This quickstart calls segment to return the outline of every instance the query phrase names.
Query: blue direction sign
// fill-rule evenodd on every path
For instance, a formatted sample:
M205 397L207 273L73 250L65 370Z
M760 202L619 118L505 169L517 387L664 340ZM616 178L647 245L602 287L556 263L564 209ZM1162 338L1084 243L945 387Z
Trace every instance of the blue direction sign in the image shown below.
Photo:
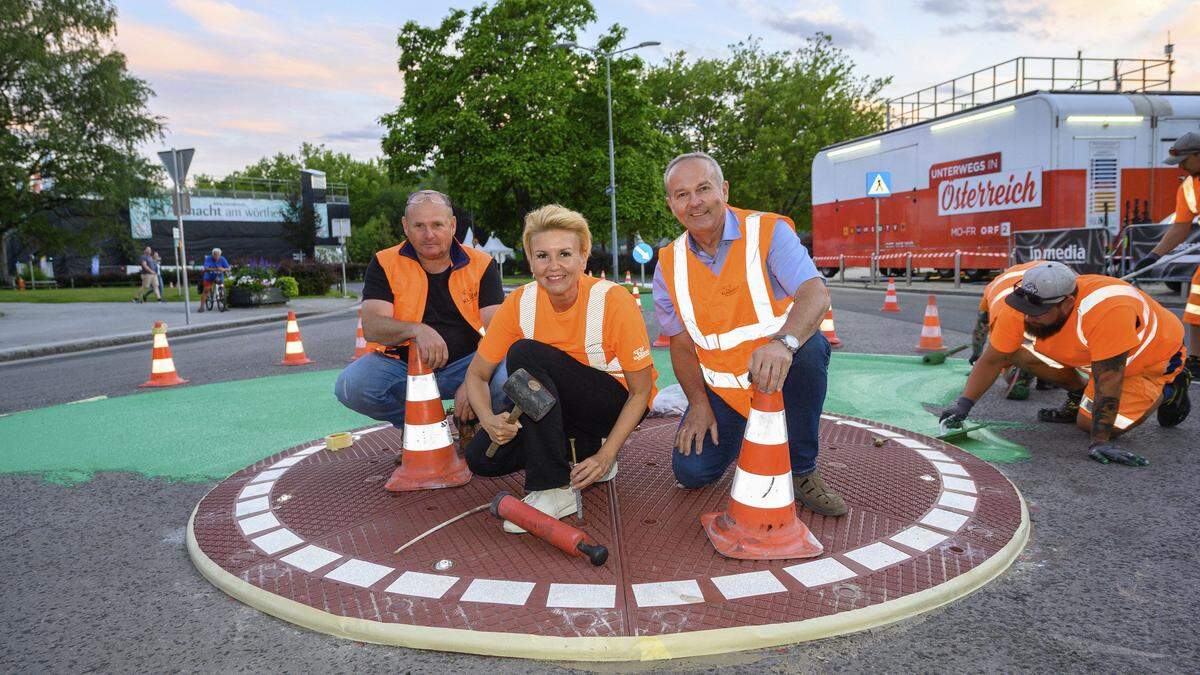
M632 255L633 260L639 264L646 264L651 260L653 251L650 245L644 242L639 243L633 248Z
M866 177L866 192L868 197L879 198L890 196L892 191L891 186L891 177L890 172L867 172Z

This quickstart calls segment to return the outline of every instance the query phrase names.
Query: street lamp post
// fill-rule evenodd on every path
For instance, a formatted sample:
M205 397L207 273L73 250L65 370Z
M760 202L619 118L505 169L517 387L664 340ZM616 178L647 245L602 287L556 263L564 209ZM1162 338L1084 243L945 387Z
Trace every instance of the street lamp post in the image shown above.
M604 52L596 48L588 47L572 42L556 43L553 48L564 49L580 49L588 51L605 60L609 166L609 184L606 191L610 198L611 237L613 279L619 281L619 273L618 254L619 250L617 229L615 171L615 156L612 114L611 67L611 59L614 55L644 47L657 46L662 43L655 41L647 41L622 49Z

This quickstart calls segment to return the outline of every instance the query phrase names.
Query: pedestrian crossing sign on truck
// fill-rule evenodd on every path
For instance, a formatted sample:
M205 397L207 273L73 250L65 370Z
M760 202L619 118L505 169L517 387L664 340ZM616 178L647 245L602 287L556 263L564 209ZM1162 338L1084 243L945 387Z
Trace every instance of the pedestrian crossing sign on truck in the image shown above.
M866 189L868 197L879 198L890 196L891 192L891 177L890 172L867 172L866 177Z

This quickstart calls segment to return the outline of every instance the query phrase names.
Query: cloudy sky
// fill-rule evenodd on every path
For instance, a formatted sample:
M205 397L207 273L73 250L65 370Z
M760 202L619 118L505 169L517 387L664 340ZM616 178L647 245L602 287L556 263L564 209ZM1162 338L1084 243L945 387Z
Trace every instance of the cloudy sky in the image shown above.
M126 54L132 71L149 82L156 93L150 108L168 121L165 147L196 147L191 173L223 174L277 151L293 152L306 140L363 158L380 156L378 116L395 108L405 91L396 65L395 34L408 19L436 25L451 7L471 8L484 0L350 0L344 4L310 0L118 0L118 48ZM1067 0L1045 1L881 0L796 2L785 0L593 0L600 18L583 40L594 39L600 27L618 23L628 27L630 43L657 39L663 46L642 50L651 62L679 49L695 56L722 56L730 44L753 35L771 49L790 49L818 30L828 33L852 56L864 74L894 77L888 96L903 94L1017 56L1071 56L1160 58L1169 29L1176 44L1176 89L1200 90L1200 50L1176 27L1200 25L1200 0Z

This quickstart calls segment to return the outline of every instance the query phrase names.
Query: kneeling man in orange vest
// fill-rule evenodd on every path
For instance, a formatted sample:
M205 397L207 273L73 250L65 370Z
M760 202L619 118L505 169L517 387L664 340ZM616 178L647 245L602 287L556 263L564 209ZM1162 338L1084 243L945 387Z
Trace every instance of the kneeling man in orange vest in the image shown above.
M817 329L831 302L825 285L787 216L728 207L729 187L717 162L705 153L688 153L671 160L664 174L667 204L686 232L660 251L653 286L655 313L661 332L670 337L671 364L690 404L677 432L672 464L677 482L686 489L717 481L740 452L751 400L751 383L768 394L782 389L795 495L807 508L826 516L841 516L847 510L842 498L824 482L816 467L819 422L826 391L830 344Z
M1114 439L1142 423L1156 410L1159 425L1170 428L1182 422L1190 412L1188 393L1190 378L1183 366L1186 355L1181 321L1144 292L1123 281L1102 275L1078 275L1059 262L1045 262L1025 272L1019 284L995 307L996 315L987 348L972 369L962 396L940 415L945 427L959 427L974 405L994 382L1002 368L1013 362L1033 371L1037 376L1061 385L1071 393L1067 405L1055 415L1038 414L1043 421L1074 423L1090 435L1089 457L1106 464L1113 461L1133 466L1148 465L1146 458L1116 448ZM1086 383L1076 369L1091 372Z
M371 352L353 362L339 375L334 392L343 405L371 418L392 423L398 430L404 427L409 349L417 349L425 365L432 368L441 396L454 398L459 429L476 418L463 387L466 372L482 335L504 298L499 269L488 254L460 244L454 236L457 225L449 197L431 189L410 194L402 221L406 241L376 253L364 276L362 328ZM507 374L502 369L493 382L492 397L498 403L505 399L501 387Z

